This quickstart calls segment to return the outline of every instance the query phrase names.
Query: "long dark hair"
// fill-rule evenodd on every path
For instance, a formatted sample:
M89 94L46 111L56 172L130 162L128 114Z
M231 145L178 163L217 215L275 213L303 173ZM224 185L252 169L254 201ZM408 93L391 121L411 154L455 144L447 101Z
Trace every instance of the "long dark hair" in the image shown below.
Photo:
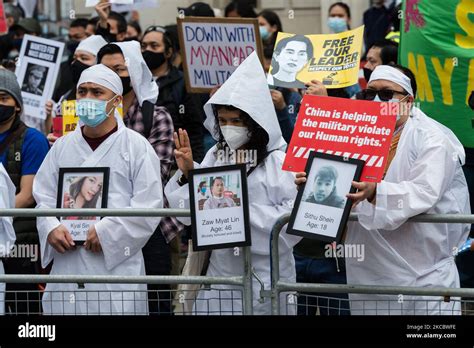
M254 9L254 4L253 6L252 1L246 0L234 0L226 6L224 11L225 15L227 18L229 13L235 10L242 18L256 18L257 16Z
M268 10L264 10L258 14L258 16L262 16L269 24L271 26L275 26L277 27L277 31L271 34L273 35L267 40L269 45L271 44L272 48L273 48L278 32L283 32L281 21L278 15L273 11Z
M72 183L69 188L69 193L74 202L81 191L81 190L85 180L89 177L88 176L84 176L86 177L83 177L77 181ZM85 205L81 208L96 208L97 202L98 200L101 196L102 192L100 191L94 195L93 199L89 201L85 201Z
M269 136L267 132L244 111L231 105L213 105L213 109L215 117L215 123L214 130L219 136L217 147L217 150L224 150L228 147L220 128L218 118L218 110L239 111L241 117L244 125L247 127L249 133L250 139L243 147L247 150L257 150L257 161L256 165L260 164L266 157L268 152L267 147L269 140ZM215 153L216 157L217 153Z

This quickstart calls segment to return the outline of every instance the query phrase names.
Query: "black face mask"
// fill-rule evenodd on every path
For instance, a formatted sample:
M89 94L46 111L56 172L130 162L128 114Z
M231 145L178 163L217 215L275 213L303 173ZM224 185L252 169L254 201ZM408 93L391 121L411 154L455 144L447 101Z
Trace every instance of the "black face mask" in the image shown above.
M90 67L90 66L83 63L77 60L73 60L70 67L74 84L78 84L76 83L78 82L82 72L86 69Z
M15 113L15 106L12 106L0 105L0 124L2 124L4 123L13 117Z
M147 50L142 53L144 59L147 65L150 70L154 70L158 68L166 62L166 58L164 52L158 53L150 51Z
M129 76L127 77L120 77L121 81L122 81L123 89L123 94L124 96L129 93L132 89L130 77Z
M66 47L71 54L73 54L78 46L79 45L79 41L73 40L71 40L66 43Z
M468 102L468 106L469 104L470 108L474 110L474 92L473 90L470 96Z
M371 70L367 68L363 68L364 76L365 80L368 82L369 82L371 74L372 74L373 70Z

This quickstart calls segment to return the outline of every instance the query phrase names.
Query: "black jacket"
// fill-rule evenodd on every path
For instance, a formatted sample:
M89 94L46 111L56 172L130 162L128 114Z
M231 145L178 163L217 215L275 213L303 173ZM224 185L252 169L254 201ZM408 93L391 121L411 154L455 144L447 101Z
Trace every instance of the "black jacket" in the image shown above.
M186 92L184 77L183 73L172 65L168 74L157 79L159 90L159 95L156 105L166 107L172 118L175 131L181 128L186 130L189 136L193 153L193 159L198 163L203 159L204 155L203 134L202 130L203 118L203 112L199 107L198 96L195 94L190 94Z

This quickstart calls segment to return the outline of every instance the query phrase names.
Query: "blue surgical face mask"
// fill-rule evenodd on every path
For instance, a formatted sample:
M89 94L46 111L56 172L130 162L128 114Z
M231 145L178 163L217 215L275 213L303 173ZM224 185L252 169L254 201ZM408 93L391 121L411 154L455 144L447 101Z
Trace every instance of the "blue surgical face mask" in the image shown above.
M114 109L111 109L109 113L106 112L106 108L108 103L116 97L116 96L106 101L104 100L100 100L87 98L81 99L76 102L76 114L84 124L90 127L96 127L105 121L109 115Z
M266 40L270 37L270 33L267 28L266 26L261 26L259 27L260 33L260 37L261 35L262 40Z
M202 187L201 190L202 193L205 194L207 190L207 188L206 187Z
M344 18L336 17L329 17L327 23L328 26L332 33L340 33L348 30L348 27L347 22Z

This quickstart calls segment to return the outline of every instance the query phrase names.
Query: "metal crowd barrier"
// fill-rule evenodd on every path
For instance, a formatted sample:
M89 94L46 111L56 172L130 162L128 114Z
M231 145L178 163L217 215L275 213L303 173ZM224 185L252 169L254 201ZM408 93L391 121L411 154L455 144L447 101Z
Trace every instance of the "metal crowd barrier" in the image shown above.
M180 290L161 290L131 291L129 295L124 292L115 295L113 291L84 290L84 284L146 284L163 285L196 284L205 285L198 291L208 291L213 290L214 297L206 300L195 299L198 301L218 301L218 305L231 302L231 312L227 313L220 311L216 313L201 313L194 311L190 313L181 313L179 314L240 314L249 315L253 314L252 271L250 247L243 247L244 274L242 276L224 277L192 276L120 276L98 275L0 275L0 283L69 283L78 284L79 291L66 291L56 292L56 299L51 301L63 302L63 298L72 294L77 302L82 301L95 301L100 302L104 297L106 302L108 297L113 302L119 296L119 302L136 301L143 301L143 293L154 294L159 298L161 294L175 294L180 303ZM120 216L147 217L151 216L162 217L168 216L189 217L191 211L184 209L1 209L0 216L14 217L81 216ZM13 307L37 302L39 307L44 290L26 291L0 292L0 298L9 297ZM36 306L30 310L27 306L26 313L16 313L18 314L43 314L37 312ZM105 311L93 314L130 314L128 313L109 313ZM232 286L233 288L219 289L220 285ZM234 312L234 303L237 307Z
M405 312L400 305L403 301L404 296L414 302L414 307L419 308L425 305L428 313L428 306L433 307L433 301L440 305L440 301L456 303L461 302L464 314L474 314L474 301L467 299L460 300L459 298L474 298L474 289L468 288L426 288L391 286L379 286L340 284L294 283L280 281L278 241L281 230L288 223L290 215L288 214L279 219L272 228L270 245L271 257L271 290L262 292L261 297L271 297L272 315L281 315L281 294L286 292L286 308L298 306L298 296L303 296L307 303L312 301L312 305L337 314L348 314L349 300L334 296L314 296L307 293L354 294L401 295L402 301L397 304L384 301L362 301L362 310L355 314L377 314L377 310L384 311L388 308L398 314L410 314L409 310ZM433 215L423 214L407 220L411 222L427 223L474 223L474 215L446 214ZM430 296L434 299L413 299L412 296ZM351 213L349 219L357 222L357 214ZM439 314L456 314L454 313L445 313L440 307ZM373 309L373 302L375 302L375 309ZM371 306L365 307L366 303ZM322 305L317 302L322 302Z
M106 311L100 312L101 301L117 301L113 291L83 290L85 284L149 284L162 285L185 284L198 284L205 285L198 291L208 291L212 285L228 285L236 288L219 289L212 288L216 297L204 301L228 302L241 301L241 314L248 315L253 314L252 277L259 277L252 272L250 248L246 246L243 250L244 260L244 272L243 276L223 277L191 276L144 276L72 275L0 275L0 283L76 283L81 291L77 291L82 297L77 299L77 302L95 301L99 303L99 313L89 314L131 314L127 313L110 313ZM311 293L396 295L411 296L431 296L442 299L434 299L433 301L453 302L462 301L464 305L473 303L458 298L474 298L474 289L426 288L328 284L300 283L291 283L280 281L279 270L278 240L282 227L288 223L289 214L280 218L272 228L270 244L271 258L271 289L261 289L260 299L271 298L272 315L280 315L280 303L282 298L286 299L287 313L298 304L298 297L305 296L310 299ZM162 217L166 216L189 217L191 211L183 209L1 209L0 216L28 217L33 216L133 216L138 217L157 216ZM461 215L446 214L442 215L421 215L408 220L412 222L431 222L474 223L474 215ZM318 301L323 301L328 311L333 310L342 315L349 300L336 297L322 297L317 295L313 297ZM43 289L36 292L15 292L13 301L16 305L34 298L40 306ZM133 301L145 301L142 296L151 293L158 294L158 302L161 291L148 290L143 292L133 291L129 294L125 291L120 294L122 302ZM213 313L203 313L197 312L181 314L234 314L233 309L228 313L219 312ZM60 291L59 296L61 303L63 297L75 291ZM43 314L27 307L27 312L20 314ZM369 308L361 314L378 314ZM0 292L0 300L9 293ZM350 220L356 220L357 216L351 213ZM175 290L167 290L163 293L177 292ZM432 300L422 300L428 302Z

